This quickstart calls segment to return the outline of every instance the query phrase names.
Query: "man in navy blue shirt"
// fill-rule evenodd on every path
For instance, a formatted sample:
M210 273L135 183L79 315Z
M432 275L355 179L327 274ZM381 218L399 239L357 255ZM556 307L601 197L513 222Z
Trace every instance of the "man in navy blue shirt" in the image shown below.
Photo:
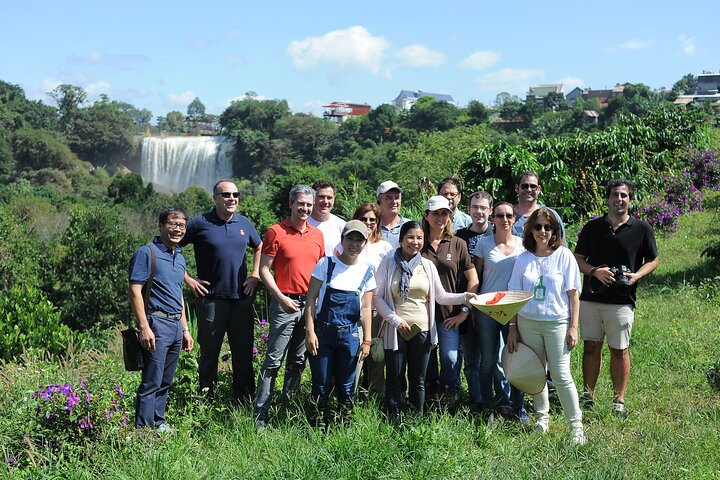
M233 396L240 401L249 401L255 390L253 365L254 323L252 301L259 278L259 263L262 241L254 226L247 217L236 213L239 197L238 188L231 179L224 179L217 182L213 188L215 207L212 211L193 217L188 224L188 230L180 245L194 244L197 267L197 279L186 274L185 281L198 298L197 306L198 322L198 340L200 347L199 380L201 390L208 389L208 394L212 396L217 382L218 359L226 332L231 352L233 376ZM254 250L253 272L249 277L246 265L246 253L248 246Z
M165 414L168 392L172 383L181 350L190 351L193 347L193 341L187 326L182 291L183 278L186 270L185 260L177 246L185 232L188 216L182 209L169 208L162 211L159 217L159 233L149 245L139 248L132 257L129 268L129 297L132 311L138 323L140 344L145 351L141 383L137 391L135 424L137 428L146 427L155 428L160 432L173 432L165 422ZM143 294L143 288L153 272L147 302Z

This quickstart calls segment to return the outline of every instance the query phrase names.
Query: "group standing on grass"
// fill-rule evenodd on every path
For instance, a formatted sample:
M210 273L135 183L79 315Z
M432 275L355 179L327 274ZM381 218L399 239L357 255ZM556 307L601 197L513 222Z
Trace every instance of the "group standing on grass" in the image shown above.
M634 316L637 282L658 267L658 251L651 226L629 214L634 188L629 180L611 180L604 191L609 212L583 226L574 254L566 247L564 226L558 212L537 202L542 188L536 173L525 172L516 179L517 204L496 202L484 191L469 195L469 215L461 211L462 186L458 176L441 180L437 193L426 202L421 223L401 216L402 190L394 181L383 182L376 191L378 205L361 203L348 223L331 213L337 193L334 184L320 179L313 186L295 185L289 193L290 217L270 227L262 240L250 220L238 213L239 191L230 178L218 181L213 188L214 209L191 219L180 209L168 208L159 215L159 236L135 252L130 264L130 302L139 327L145 362L136 402L136 426L172 432L165 419L167 397L181 350L194 348L185 317L182 281L197 295L200 388L207 397L214 397L219 352L226 333L232 353L233 395L238 402L252 405L258 432L268 425L277 374L285 361L282 398L287 403L297 390L308 358L312 375L312 425L323 426L331 419L330 392L336 391L340 418L349 421L362 366L368 392L383 398L389 419L400 420L407 394L410 408L422 413L429 401L454 412L460 386L460 371L464 359L471 409L490 422L497 413L526 425L531 424L524 402L525 393L507 383L500 360L502 345L512 354L522 342L547 363L551 380L533 399L536 433L549 431L549 388L555 388L576 444L585 444L581 407L592 408L605 336L610 348L610 369L614 392L612 410L618 417L628 416L624 403L630 368L628 347ZM523 289L533 296L506 326L469 306L478 293ZM252 367L253 329L252 303L259 280L270 293L268 347L256 383ZM583 342L583 393L580 397L570 372L570 353L581 338ZM179 247L191 243L195 246L197 277L187 274ZM374 338L382 344L384 361L368 355ZM246 254L249 247L254 253L252 270L248 276Z

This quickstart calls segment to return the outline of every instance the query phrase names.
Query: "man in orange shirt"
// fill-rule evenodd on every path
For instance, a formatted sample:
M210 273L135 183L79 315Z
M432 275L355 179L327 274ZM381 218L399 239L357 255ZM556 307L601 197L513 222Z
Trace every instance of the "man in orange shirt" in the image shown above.
M272 296L268 314L270 329L266 356L259 373L254 405L257 429L261 432L265 428L272 399L275 380L284 356L287 355L282 398L289 401L291 393L299 388L301 375L305 367L305 330L304 313L305 301L312 270L325 253L324 238L322 232L307 222L313 208L315 192L310 186L296 184L289 193L290 217L270 227L264 238L260 266L260 277Z

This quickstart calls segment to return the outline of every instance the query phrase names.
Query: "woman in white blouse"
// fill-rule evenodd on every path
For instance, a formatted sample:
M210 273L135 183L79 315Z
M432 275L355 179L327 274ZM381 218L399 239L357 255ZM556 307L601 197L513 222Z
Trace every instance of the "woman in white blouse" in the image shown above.
M532 292L533 296L530 300L511 321L507 344L509 351L514 353L517 349L517 342L522 341L547 361L565 416L572 429L572 441L577 444L585 444L585 439L577 390L570 371L570 355L578 340L579 299L580 279L579 268L572 252L563 245L560 225L553 213L543 206L532 213L524 228L523 245L526 250L516 259L508 289ZM536 419L535 432L546 433L549 426L549 407L547 384L541 393L533 397Z

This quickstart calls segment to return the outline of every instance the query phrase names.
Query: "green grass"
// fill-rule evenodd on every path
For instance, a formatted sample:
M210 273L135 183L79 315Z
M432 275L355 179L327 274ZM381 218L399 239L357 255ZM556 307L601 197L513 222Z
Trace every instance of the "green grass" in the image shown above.
M631 349L632 371L626 402L631 415L623 422L610 414L612 390L607 369L607 353L597 392L595 409L584 416L589 444L577 448L569 444L570 433L558 408L554 410L549 435L537 436L515 424L499 421L488 427L464 411L455 416L432 414L392 427L372 402L360 401L351 427L332 426L325 434L310 428L300 408L277 409L271 425L262 436L255 433L251 410L204 403L180 388L169 411L170 420L180 433L163 441L131 431L109 435L80 450L68 447L54 456L38 450L28 457L27 441L33 434L27 416L32 408L31 392L40 384L77 379L95 369L106 369L131 390L137 386L138 375L121 371L117 344L107 353L80 353L62 363L27 358L25 364L0 366L0 453L17 455L22 468L0 467L0 475L12 478L184 478L347 478L408 479L412 478L615 479L681 479L720 478L720 393L711 388L706 373L720 362L720 268L698 255L709 243L720 241L719 194L709 197L705 211L682 217L680 231L670 238L659 238L660 266L655 274L641 284ZM573 353L572 365L576 384L581 384L581 347ZM307 378L301 396L307 400Z

